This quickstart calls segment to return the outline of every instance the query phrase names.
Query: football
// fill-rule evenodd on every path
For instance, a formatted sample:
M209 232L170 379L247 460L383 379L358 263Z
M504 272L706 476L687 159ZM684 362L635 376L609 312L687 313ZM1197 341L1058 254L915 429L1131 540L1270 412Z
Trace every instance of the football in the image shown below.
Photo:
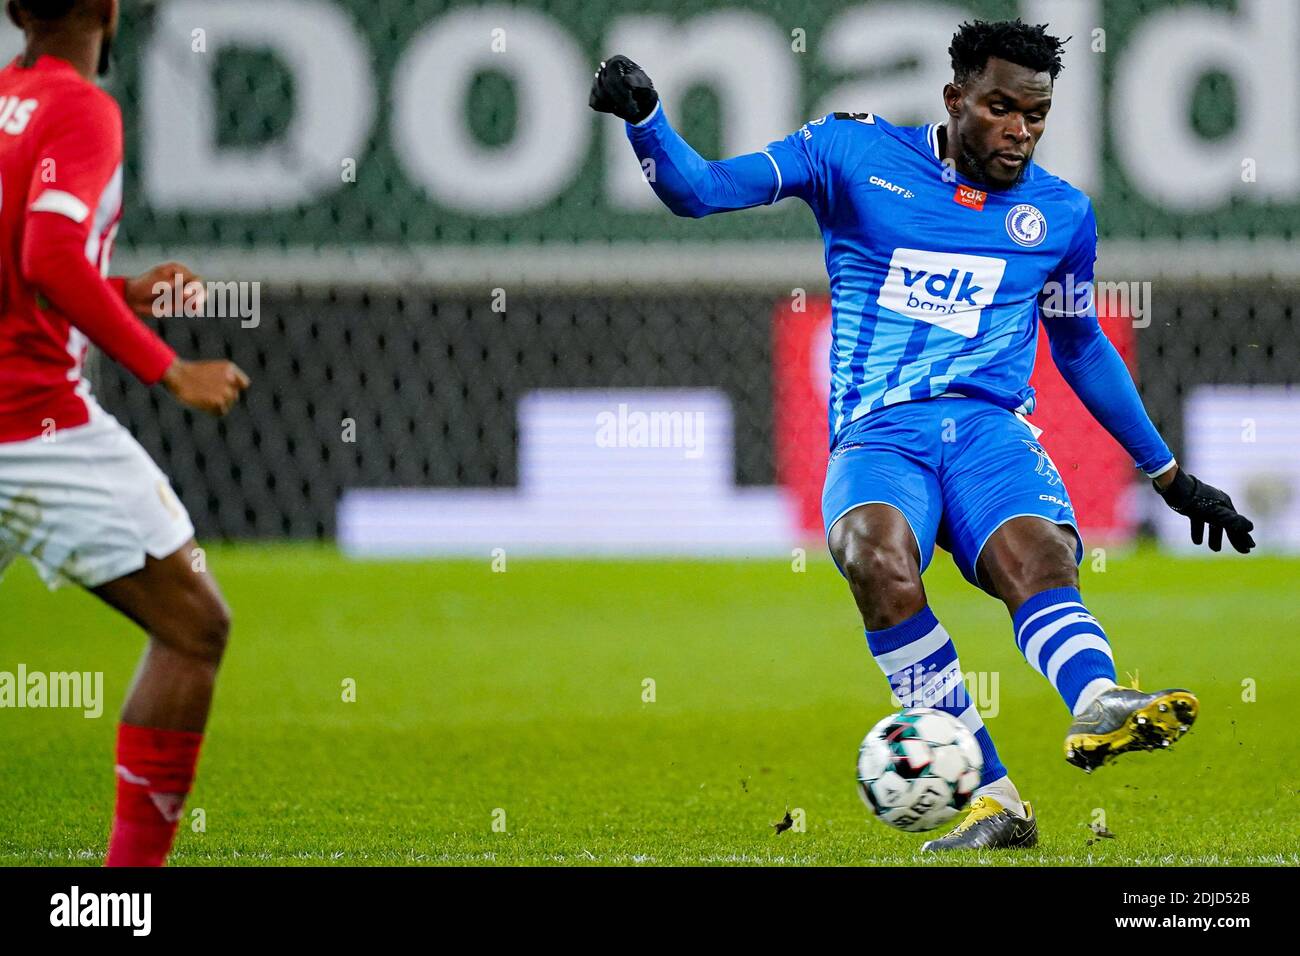
M878 819L895 828L911 832L929 831L953 818L968 802L979 781L984 760L975 737L960 720L943 712L927 708L911 708L887 716L873 727L861 744L857 765L859 795Z

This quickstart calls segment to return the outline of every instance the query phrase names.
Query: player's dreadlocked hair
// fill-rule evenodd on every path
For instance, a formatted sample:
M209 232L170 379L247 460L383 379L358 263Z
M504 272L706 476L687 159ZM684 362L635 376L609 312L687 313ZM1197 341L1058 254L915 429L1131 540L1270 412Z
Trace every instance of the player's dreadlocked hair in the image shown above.
M991 56L1040 72L1047 72L1054 81L1062 69L1061 57L1064 41L1046 33L1047 25L1029 25L1018 19L990 22L978 20L961 24L949 47L955 82L960 85L982 72Z
M81 2L81 0L18 0L18 6L36 19L41 20L51 21L60 19L72 12Z

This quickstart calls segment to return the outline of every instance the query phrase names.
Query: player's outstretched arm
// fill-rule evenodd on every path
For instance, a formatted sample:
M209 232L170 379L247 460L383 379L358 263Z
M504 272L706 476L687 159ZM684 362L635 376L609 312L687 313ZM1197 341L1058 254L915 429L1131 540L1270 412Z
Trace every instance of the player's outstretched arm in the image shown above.
M1237 512L1228 494L1195 478L1180 468L1149 417L1125 363L1102 330L1092 307L1079 316L1044 316L1054 362L1069 385L1095 419L1132 455L1137 465L1153 479L1153 485L1172 509L1190 519L1192 541L1199 546L1204 539L1205 527L1209 527L1209 548L1220 551L1225 532L1233 548L1244 554L1254 548L1252 521Z
M719 212L749 208L770 203L777 199L778 183L775 162L765 153L754 153L717 161L705 161L669 124L652 82L641 68L625 56L615 55L602 62L593 80L589 104L594 111L611 113L627 121L627 134L655 193L674 214L695 218Z
M1095 419L1126 449L1172 509L1190 518L1192 542L1201 545L1208 524L1210 550L1220 551L1225 532L1235 550L1244 553L1254 548L1252 521L1237 512L1229 496L1183 471L1149 417L1125 363L1100 327L1095 306L1094 271L1097 249L1097 223L1090 203L1085 207L1069 249L1045 285L1039 300L1039 311L1048 334L1053 358L1064 379Z

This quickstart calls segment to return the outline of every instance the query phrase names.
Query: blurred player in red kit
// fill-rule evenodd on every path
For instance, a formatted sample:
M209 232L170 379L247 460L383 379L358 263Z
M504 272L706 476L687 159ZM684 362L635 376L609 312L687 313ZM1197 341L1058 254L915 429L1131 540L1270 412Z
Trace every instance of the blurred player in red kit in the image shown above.
M139 317L170 314L154 286L194 278L185 267L169 262L133 279L105 279L122 208L123 138L119 106L91 78L107 71L108 53L118 22L118 0L8 0L7 14L26 36L25 51L0 72L0 494L0 572L19 555L27 557L50 588L66 582L83 587L145 629L149 643L125 702L117 740L117 796L106 866L162 866L170 850L192 781L218 669L229 631L229 612L210 574L194 568L194 528L166 478L129 433L97 405L81 372L89 342L149 386L161 384L186 406L216 415L226 414L250 381L232 362L181 360Z

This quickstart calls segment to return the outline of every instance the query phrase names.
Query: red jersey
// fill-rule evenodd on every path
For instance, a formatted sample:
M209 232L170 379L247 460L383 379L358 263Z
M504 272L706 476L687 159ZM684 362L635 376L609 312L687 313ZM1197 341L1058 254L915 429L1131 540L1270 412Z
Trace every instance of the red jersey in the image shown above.
M176 354L125 306L120 282L115 288L105 278L122 209L123 147L121 114L113 98L60 59L42 55L31 68L16 60L0 72L0 431L0 443L36 437L49 429L74 427L89 421L89 385L81 376L88 339L148 385L160 380Z

